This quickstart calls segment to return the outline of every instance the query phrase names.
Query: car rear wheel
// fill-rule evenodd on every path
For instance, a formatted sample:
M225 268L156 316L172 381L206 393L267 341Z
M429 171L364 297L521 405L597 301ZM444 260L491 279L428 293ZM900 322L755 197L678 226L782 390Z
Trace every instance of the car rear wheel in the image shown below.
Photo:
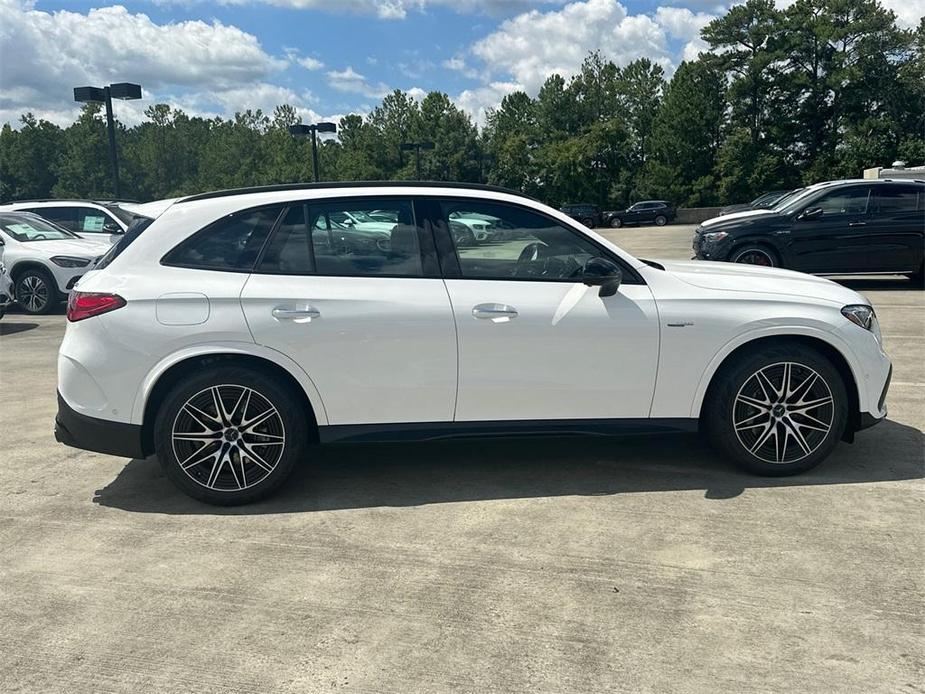
M620 228L622 225L622 220L618 217L614 217L610 220L609 224L611 228Z
M589 228L594 228L594 221L593 219L589 217L590 218L583 218L581 221L582 225L583 224Z
M214 505L236 505L251 502L270 495L284 482L304 452L307 439L306 419L298 400L288 387L258 370L239 367L213 367L203 371L177 385L164 400L155 420L155 449L167 475L175 485L191 497Z
M736 263L757 265L767 267L775 267L779 266L779 262L775 253L769 249L762 246L754 245L749 245L735 250L732 255L732 262Z
M16 278L15 293L17 302L24 312L34 315L48 314L53 310L57 302L57 291L53 277L45 270L36 268L27 270Z
M704 424L712 443L740 466L756 474L778 476L800 473L816 466L830 454L842 437L848 420L848 396L840 374L826 357L812 348L797 344L779 344L741 355L722 368L710 390L704 410Z
M667 218L663 215L659 215L655 217L654 221L657 226L664 226L667 222Z

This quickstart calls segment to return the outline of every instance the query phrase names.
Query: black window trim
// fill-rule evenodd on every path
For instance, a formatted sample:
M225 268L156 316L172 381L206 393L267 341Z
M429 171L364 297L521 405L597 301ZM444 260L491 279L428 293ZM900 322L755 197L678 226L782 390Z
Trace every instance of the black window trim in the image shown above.
M556 279L525 277L491 278L479 277L463 277L455 245L442 216L441 203L445 201L476 204L489 204L516 207L546 219L558 226L563 227L573 234L579 236L598 250L601 257L608 259L619 266L623 275L623 284L638 285L646 285L644 278L624 260L592 238L551 216L530 206L505 200L477 197L434 195L420 197L429 201L433 205L429 210L430 225L435 236L435 242L439 251L438 255L444 279L458 279L472 281L546 282L575 284L581 281L573 278L564 278Z

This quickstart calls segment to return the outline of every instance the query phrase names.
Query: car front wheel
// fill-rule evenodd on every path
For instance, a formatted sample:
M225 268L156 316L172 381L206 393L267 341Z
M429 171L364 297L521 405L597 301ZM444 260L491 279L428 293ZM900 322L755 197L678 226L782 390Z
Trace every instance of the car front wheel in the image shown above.
M48 314L53 310L58 298L54 280L48 272L42 269L31 269L18 276L15 287L15 293L17 302L24 312L34 315Z
M776 267L780 265L775 254L765 247L756 245L748 245L734 251L731 258L732 262L736 263L757 265L765 267Z
M824 355L805 345L784 343L741 355L722 368L711 388L704 410L704 424L712 443L741 467L760 475L779 476L799 473L815 467L830 454L842 437L848 420L848 396L840 374Z
M619 217L614 217L610 220L609 224L611 228L620 228L622 225L622 221Z
M659 216L656 216L654 221L656 225L660 227L665 225L667 223L667 219L666 217L662 215L657 215Z
M155 446L157 455L171 481L189 496L214 505L234 505L252 502L272 493L284 482L303 453L307 439L306 420L299 401L288 387L258 370L238 367L210 367L175 386L165 399L155 420Z

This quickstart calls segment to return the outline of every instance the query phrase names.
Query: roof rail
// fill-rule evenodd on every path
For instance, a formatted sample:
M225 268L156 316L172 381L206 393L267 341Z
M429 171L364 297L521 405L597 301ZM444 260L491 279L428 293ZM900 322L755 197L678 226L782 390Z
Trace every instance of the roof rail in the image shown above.
M0 202L0 204L42 203L48 202L59 203L91 203L103 205L112 204L123 202L138 203L138 200L124 198L112 199L74 198L37 198L33 199L19 199Z
M535 199L521 192L497 186L471 183L432 181L363 181L361 182L333 182L282 184L223 190L192 195L179 200L174 204L210 199L256 193L345 188L402 187L453 188L459 189L478 190L503 193L530 199Z

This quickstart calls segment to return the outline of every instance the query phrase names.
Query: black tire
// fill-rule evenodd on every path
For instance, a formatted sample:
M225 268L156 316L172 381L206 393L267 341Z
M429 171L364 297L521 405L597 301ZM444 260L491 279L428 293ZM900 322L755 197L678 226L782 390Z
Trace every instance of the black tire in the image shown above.
M306 414L300 400L288 385L280 383L274 376L257 369L229 366L217 366L205 369L175 386L164 399L155 419L155 449L169 479L185 494L209 504L227 506L249 503L268 496L278 489L290 475L297 461L303 458L309 437ZM225 418L212 403L210 391L216 387L221 401L233 420L228 427L217 420ZM240 419L254 421L267 412L266 405L275 408L276 414L252 427L249 433L241 434ZM197 448L199 441L175 439L173 435L191 434L190 429L203 431L199 436L210 441ZM193 458L186 472L183 467L192 451ZM231 438L228 429L238 429L239 433ZM260 458L264 467L255 462L250 455ZM243 396L249 390L246 403L242 405ZM214 454L207 454L211 445ZM282 445L276 442L282 436Z
M779 258L773 250L765 246L756 244L748 244L734 249L730 254L729 260L734 263L751 264L766 267L780 267L781 265Z
M618 228L622 227L622 220L618 217L612 217L608 225L612 228Z
M723 366L715 376L704 405L702 423L712 444L739 466L756 474L768 476L783 476L801 473L818 465L830 454L841 439L847 425L849 412L847 391L841 375L825 355L812 348L796 343L783 342L760 347L754 351L742 353ZM781 405L771 405L767 414L760 414L760 408L739 400L740 396L748 397L761 386L759 371L770 378L768 390L783 384L784 364L790 364L791 383L798 384L794 393ZM800 402L824 402L827 392L832 402L809 408L805 414L800 412ZM801 396L798 386L814 372L817 377ZM824 434L817 422L830 427ZM773 429L762 444L761 437L769 432L768 425ZM781 374L781 382L777 383L777 373ZM794 435L794 431L800 435L803 443Z
M667 218L663 215L657 215L654 220L655 224L660 227L666 225L667 221Z
M26 313L32 315L42 315L51 313L59 302L58 292L55 280L49 272L41 268L29 268L16 276L14 291L18 305Z
M583 218L580 222L589 228L594 228L594 221L593 219L589 217L590 218Z

